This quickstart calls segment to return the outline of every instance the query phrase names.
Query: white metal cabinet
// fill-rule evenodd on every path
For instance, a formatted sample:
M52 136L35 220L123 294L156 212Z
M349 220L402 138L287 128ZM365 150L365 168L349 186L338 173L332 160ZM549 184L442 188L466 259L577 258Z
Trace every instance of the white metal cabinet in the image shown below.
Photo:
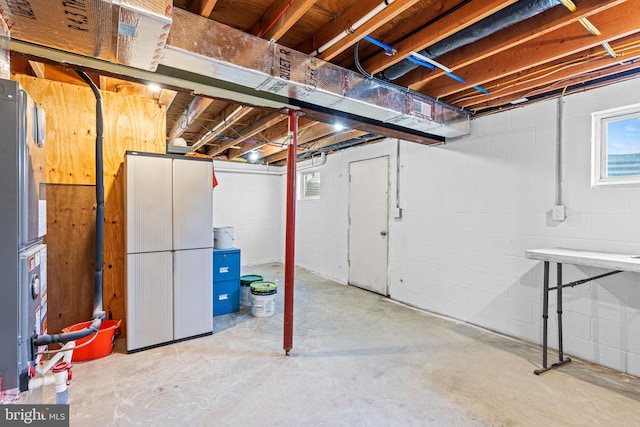
M176 250L213 247L212 227L212 162L192 159L173 159L173 249Z
M212 332L212 171L212 161L180 158L149 153L128 152L126 158L126 224L127 282L126 286L127 320L127 350L131 351Z
M173 291L174 310L173 333L176 340L211 332L213 328L212 305L213 296L212 279L213 264L211 248L202 249L175 251L174 256L173 272L174 276Z
M167 157L140 155L126 155L126 197L125 201L126 217L126 253L139 253L172 250L172 159Z
M172 255L170 251L138 254L127 254L126 259L126 275L127 283L125 296L127 317L127 350L132 351L159 344L173 341L173 276Z

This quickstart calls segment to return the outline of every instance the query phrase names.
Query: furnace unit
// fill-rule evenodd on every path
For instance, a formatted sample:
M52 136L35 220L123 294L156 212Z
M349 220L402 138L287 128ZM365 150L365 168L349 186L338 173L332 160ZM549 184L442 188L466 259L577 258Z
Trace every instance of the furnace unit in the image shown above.
M45 348L33 348L33 338L46 333L47 321L46 247L42 240L46 232L46 212L45 181L46 173L44 141L45 134L44 113L32 100L18 82L0 79L0 206L2 210L0 223L0 403L9 403L19 401L21 393L28 390L29 378L34 375L36 365L40 358L37 353Z

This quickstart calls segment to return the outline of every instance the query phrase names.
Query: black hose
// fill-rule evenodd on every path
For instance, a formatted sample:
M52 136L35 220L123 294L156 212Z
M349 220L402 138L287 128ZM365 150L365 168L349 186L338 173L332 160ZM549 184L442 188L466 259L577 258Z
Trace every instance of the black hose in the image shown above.
M68 332L59 334L53 334L41 335L34 339L34 346L39 346L48 345L54 343L65 343L81 339L93 334L97 333L104 319L100 317L95 317L92 321L91 325L79 331Z
M102 98L98 88L85 72L77 72L89 86L93 92L96 99L96 142L95 146L96 178L96 219L95 262L94 285L94 301L93 316L100 315L104 319L105 314L102 307L103 279L104 226L104 212L103 149L103 111Z
M102 308L103 274L104 228L104 192L103 169L103 117L102 98L97 87L85 72L77 71L81 78L89 85L93 92L96 99L96 144L95 148L96 170L96 234L95 257L94 290L94 305L91 325L81 330L59 334L48 335L41 335L34 338L33 345L38 346L47 345L53 343L65 343L71 341L77 340L98 332L103 320L105 319L105 313Z

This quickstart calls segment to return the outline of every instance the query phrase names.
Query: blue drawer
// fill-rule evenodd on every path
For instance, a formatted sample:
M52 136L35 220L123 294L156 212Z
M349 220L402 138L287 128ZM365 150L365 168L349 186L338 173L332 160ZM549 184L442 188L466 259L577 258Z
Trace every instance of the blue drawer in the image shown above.
M222 281L233 279L239 279L240 275L240 249L235 249L221 250L213 249L213 282Z
M239 311L240 287L240 283L239 279L231 279L233 280L218 281L214 281L213 286L213 316Z

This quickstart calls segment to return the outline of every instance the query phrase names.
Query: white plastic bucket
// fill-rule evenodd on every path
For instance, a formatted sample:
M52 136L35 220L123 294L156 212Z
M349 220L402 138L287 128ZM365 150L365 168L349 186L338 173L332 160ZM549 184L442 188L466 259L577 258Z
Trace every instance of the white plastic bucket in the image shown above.
M214 227L213 231L214 249L228 249L233 248L233 227Z
M251 291L250 287L251 283L259 281L263 281L263 276L257 275L245 275L240 277L240 305L251 307Z
M251 283L250 287L251 291L251 314L256 317L267 317L275 314L276 302L277 284L273 282L260 281Z

